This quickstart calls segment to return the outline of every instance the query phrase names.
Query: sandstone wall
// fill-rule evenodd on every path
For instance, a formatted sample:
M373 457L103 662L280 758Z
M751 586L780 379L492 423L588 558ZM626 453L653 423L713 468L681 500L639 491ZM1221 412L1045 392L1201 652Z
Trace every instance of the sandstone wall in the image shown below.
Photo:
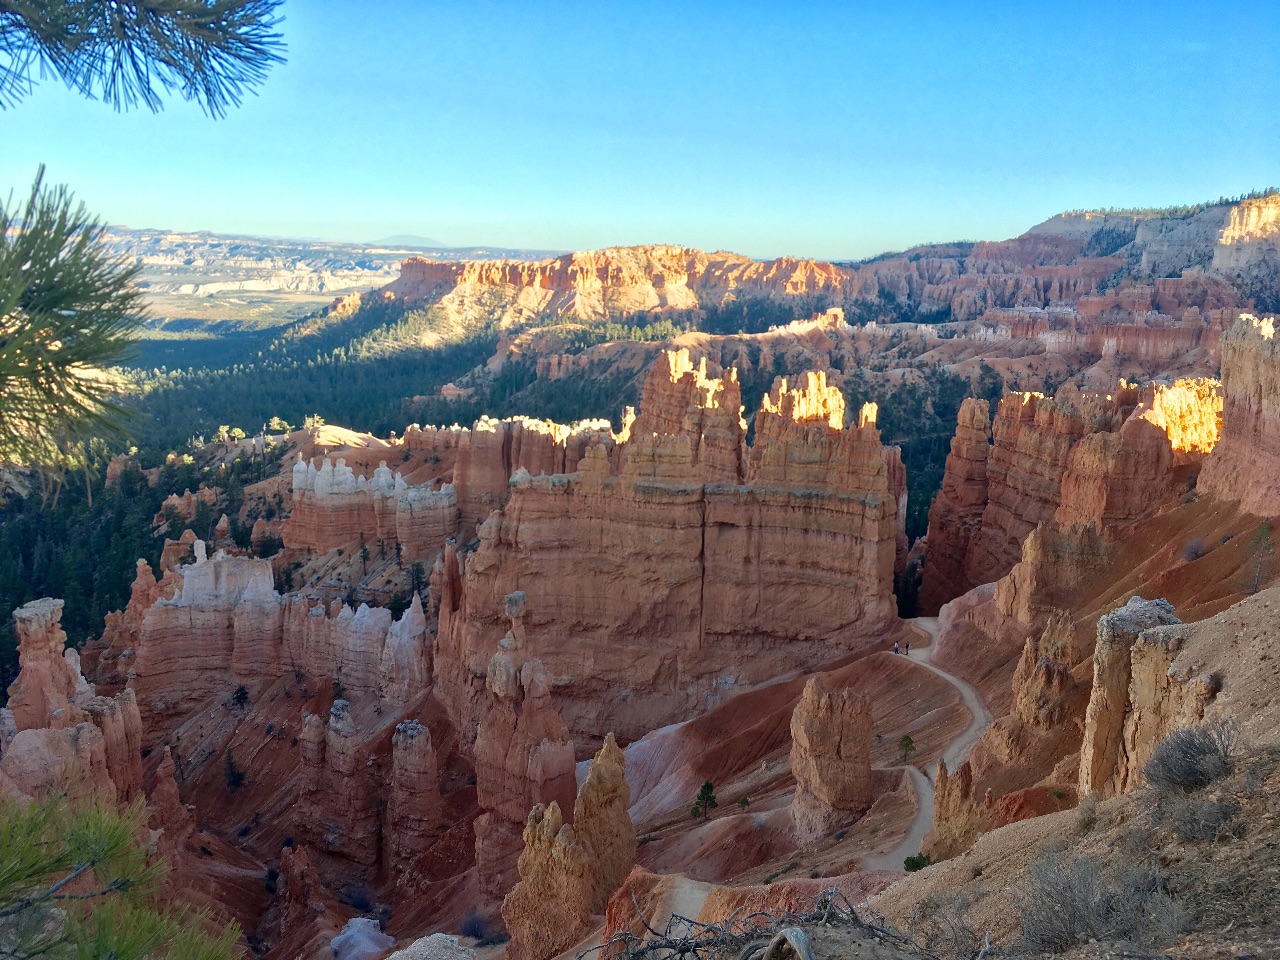
M491 261L435 262L413 257L403 262L400 277L383 290L399 300L437 302L453 322L554 314L590 321L642 311L707 307L743 297L793 298L823 296L839 302L891 298L930 312L947 311L958 320L972 319L991 307L1044 307L1052 303L1071 302L1096 291L1099 284L1123 265L1122 257L1079 257L1085 242L1082 238L1027 235L1007 241L975 244L968 253L947 246L851 267L786 257L762 263L734 254L663 245L584 251L542 261Z
M441 604L436 663L440 695L466 731L479 724L478 685L492 648L505 629L501 598L519 589L527 595L529 651L543 660L569 727L584 742L598 742L601 730L613 728L626 741L720 699L730 688L866 645L894 621L892 586L898 512L884 450L871 417L842 429L843 402L819 373L796 388L779 381L757 418L756 443L747 449L736 380L676 355L660 358L645 386L645 407L612 453L597 445L586 452L575 473L536 477L517 470L507 506L480 526L478 549L465 555L448 547L431 580Z
M435 480L413 483L382 461L369 477L357 474L343 457L296 461L292 476L293 511L281 528L285 546L322 552L361 541L370 546L380 540L389 546L399 542L404 560L422 559L440 551L448 539L472 535L477 525L505 503L509 495L508 482L513 472L521 468L538 475L573 471L588 446L613 440L608 421L585 421L568 426L524 417L497 420L484 416L470 428L409 427L403 440L407 453L425 461Z
M1171 384L1154 384L1141 389L1123 381L1107 396L1063 389L1055 400L1031 393L1008 394L1001 402L992 430L994 441L984 462L981 426L974 406L963 407L940 493L932 507L922 593L927 613L973 586L1014 574L1014 580L1039 576L1025 564L1040 562L1059 549L1068 564L1086 539L1102 539L1178 500L1195 468L1218 443L1223 396L1217 382L1201 379L1180 379ZM1004 584L1004 609L1012 609L1015 591L1023 595L1022 622L1030 596L1021 584ZM1029 548L1030 536L1039 528L1041 540ZM1092 526L1090 535L1073 528ZM1076 573L1085 569L1081 558Z
M1244 509L1261 516L1280 515L1280 346L1275 338L1274 319L1244 315L1222 340L1223 387L1225 395L1221 440L1206 461L1200 477L1200 489L1223 499L1238 501Z
M8 707L0 710L0 795L41 798L61 793L86 802L96 801L110 805L128 803L142 795L141 720L134 692L125 690L113 698L96 696L95 688L81 675L78 651L66 647L66 636L60 625L64 601L46 598L32 601L13 612L18 637L19 673L8 689Z
M144 723L144 747L152 747L193 710L229 693L239 684L255 689L298 669L309 676L337 678L352 696L369 697L381 705L402 706L431 686L431 659L425 612L418 597L398 622L385 608L350 608L338 601L327 607L296 595L284 597L275 592L270 562L221 554L207 558L203 542L196 541L196 561L166 574L171 596L156 588L149 569L141 564L134 599L147 607L135 610L133 602L109 632L110 645L102 654L102 661L124 675L137 700Z
M979 532L988 500L987 467L991 449L991 431L989 402L967 397L959 409L957 427L945 465L942 484L929 510L927 559L919 594L920 609L923 615L935 615L942 604L965 593L978 584L970 582L967 566L967 558L973 538Z
M512 939L507 955L514 960L546 960L582 939L591 927L591 917L603 915L611 896L620 887L635 861L637 847L634 827L629 817L630 790L625 775L625 758L610 734L592 763L575 802L573 826L563 823L558 803L536 805L529 814L524 831L524 847L519 860L519 881L503 900L502 915Z
M1094 792L1104 798L1127 790L1133 769L1125 734L1131 700L1130 689L1133 673L1133 650L1146 630L1179 622L1171 605L1162 600L1147 601L1135 596L1125 606L1100 619L1093 663L1093 682L1084 724L1084 735L1080 758L1079 793Z

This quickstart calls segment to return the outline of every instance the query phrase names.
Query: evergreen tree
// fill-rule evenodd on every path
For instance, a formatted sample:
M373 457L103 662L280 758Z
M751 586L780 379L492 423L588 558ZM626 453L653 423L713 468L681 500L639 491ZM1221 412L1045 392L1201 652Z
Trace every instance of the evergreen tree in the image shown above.
M710 810L718 806L713 783L708 779L702 786L691 809L691 814L694 819L701 818L705 820L709 818Z
M92 807L74 809L60 798L24 805L8 798L0 800L0 956L30 960L37 958L116 958L120 960L231 960L240 931L233 925L217 933L206 914L175 906L158 906L156 883L161 868L147 866L145 811L140 803L122 814Z
M86 97L99 98L119 110L142 104L156 112L162 107L160 92L178 92L215 117L224 115L228 107L239 105L245 93L261 83L272 63L282 62L276 0L68 0L52 3L29 0L0 1L0 48L7 58L0 61L0 108L17 104L32 90L36 77L52 74Z
M104 224L87 213L65 187L46 188L42 166L27 200L18 208L0 203L0 464L41 467L53 471L85 464L90 437L118 434L120 409L115 399L128 383L105 369L127 356L133 334L141 319L139 294L133 284L139 269L110 254L103 239Z

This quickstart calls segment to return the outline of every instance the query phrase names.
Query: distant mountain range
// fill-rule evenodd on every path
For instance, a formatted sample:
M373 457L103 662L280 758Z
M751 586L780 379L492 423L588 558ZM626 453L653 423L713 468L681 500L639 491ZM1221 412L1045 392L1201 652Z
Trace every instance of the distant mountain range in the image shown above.
M379 245L394 245L416 247L427 249L447 249L448 245L432 238L409 234L398 234L375 241Z

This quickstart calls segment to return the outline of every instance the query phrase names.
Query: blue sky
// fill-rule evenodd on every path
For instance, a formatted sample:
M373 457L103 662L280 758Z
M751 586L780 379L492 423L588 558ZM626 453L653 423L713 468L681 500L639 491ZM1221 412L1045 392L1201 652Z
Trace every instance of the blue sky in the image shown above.
M358 240L412 232L456 245L486 244L562 249L670 241L760 256L860 257L921 242L1009 237L1063 208L1186 203L1280 183L1280 21L1272 1L1248 3L610 3L285 0L287 60L243 106L216 122L182 100L170 99L164 112L119 114L47 80L19 106L0 113L0 193L27 188L39 161L105 218L120 224Z

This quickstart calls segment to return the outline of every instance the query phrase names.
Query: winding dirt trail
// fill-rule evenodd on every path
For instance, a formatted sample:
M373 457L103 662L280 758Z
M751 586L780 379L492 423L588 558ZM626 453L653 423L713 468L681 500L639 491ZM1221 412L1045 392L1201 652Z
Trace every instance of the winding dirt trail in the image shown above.
M969 751L994 720L974 687L931 663L928 656L937 638L938 622L936 617L921 617L911 621L912 627L928 642L926 647L918 646L908 654L910 659L941 677L957 689L971 717L970 725L944 750L942 757L951 771L965 759ZM935 782L937 774L937 764L923 772L911 764L901 768L911 777L917 798L917 812L907 833L900 843L881 855L863 858L863 870L902 870L905 857L919 853L922 841L932 826Z

